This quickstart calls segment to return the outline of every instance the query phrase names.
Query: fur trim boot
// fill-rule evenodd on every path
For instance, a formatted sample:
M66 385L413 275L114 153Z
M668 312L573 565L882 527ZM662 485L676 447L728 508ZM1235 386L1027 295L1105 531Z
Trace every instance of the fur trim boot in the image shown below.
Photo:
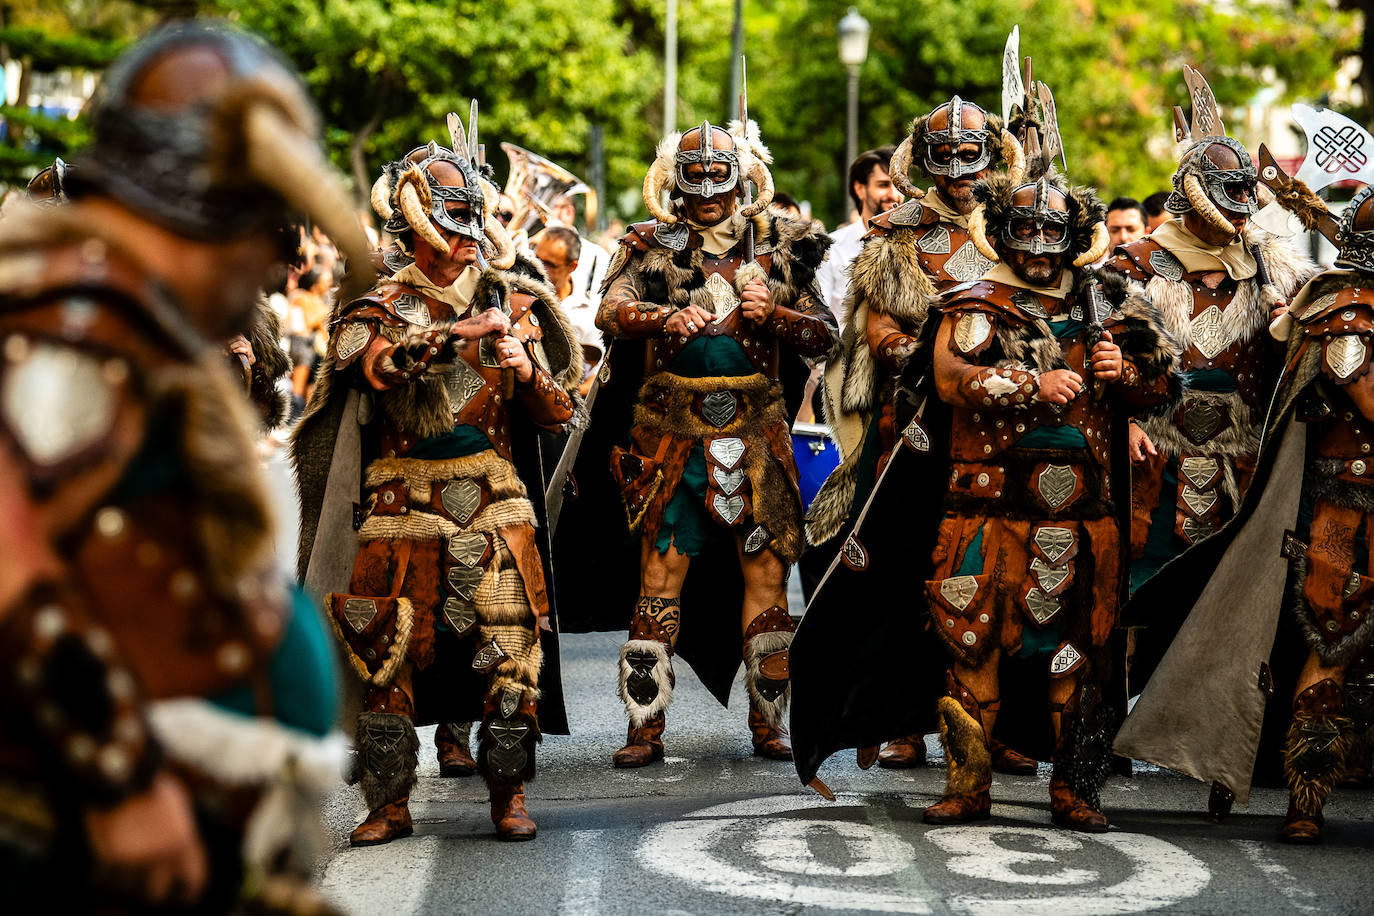
M440 778L472 776L476 770L476 763L470 751L470 738L472 723L468 722L459 723L440 723L436 730L435 741L439 766Z
M408 716L391 713L363 712L358 717L355 741L358 783L369 810L368 816L350 835L350 844L354 846L377 845L410 835L413 831L408 805L408 796L416 782L419 743L413 724Z
M1324 823L1323 808L1330 793L1342 776L1347 755L1353 743L1353 724L1345 714L1342 687L1331 679L1324 679L1301 692L1294 701L1294 714L1284 749L1284 769L1290 791L1290 805L1280 832L1281 841L1297 844L1319 844Z
M503 709L497 697L489 695L486 701L483 720L479 729L477 766L488 786L492 820L502 841L519 841L535 839L536 825L525 809L523 784L533 779L535 771L535 747L541 738L534 705L529 699L521 699L513 710Z
M629 723L626 745L613 754L613 765L618 768L637 768L663 758L662 737L666 722L666 710L671 703L675 681L671 659L673 653L671 635L660 620L646 611L646 607L654 607L653 602L642 599L632 621L628 640L622 647L620 654L618 694L625 704Z
M982 702L951 671L947 671L947 695L939 700L937 710L941 739L947 762L947 786L941 801L925 809L923 819L928 823L950 824L990 818L991 758L983 710L994 712L1000 707L1000 698Z
M755 755L776 760L793 760L790 738L783 722L791 695L788 662L788 650L796 627L787 611L779 606L773 606L762 612L750 622L744 634L745 687L750 699L749 725Z
M1093 684L1081 684L1060 713L1059 737L1050 784L1052 820L1059 826L1086 832L1105 832L1109 826L1108 819L1101 813L1100 790L1110 773L1112 764L1112 745L1117 729L1116 715Z

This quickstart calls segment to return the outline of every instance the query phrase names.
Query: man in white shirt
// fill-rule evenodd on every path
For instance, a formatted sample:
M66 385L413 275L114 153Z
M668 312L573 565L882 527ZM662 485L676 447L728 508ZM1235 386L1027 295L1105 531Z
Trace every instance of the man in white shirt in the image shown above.
M895 146L889 145L862 153L851 165L849 171L849 193L859 213L859 219L844 225L831 234L833 242L828 258L817 271L817 279L826 303L842 326L843 322L842 310L848 284L850 264L858 254L870 220L903 202L903 196L894 186L889 176L889 165Z
M570 281L575 292L584 294L593 306L599 305L601 285L610 260L610 254L594 241L578 233L581 253ZM546 222L546 228L563 227L576 231L576 208L573 195L564 195L551 205ZM539 236L530 240L537 245Z
M540 261L557 293L560 306L573 325L575 334L583 348L584 368L583 389L589 385L592 370L600 361L605 349L601 331L594 325L598 305L574 282L581 259L583 242L575 231L567 227L553 226L540 233L534 256Z

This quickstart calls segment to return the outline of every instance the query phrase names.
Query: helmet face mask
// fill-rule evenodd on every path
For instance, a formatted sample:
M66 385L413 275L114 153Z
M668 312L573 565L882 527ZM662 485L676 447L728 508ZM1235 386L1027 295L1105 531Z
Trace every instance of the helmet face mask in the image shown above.
M739 157L735 149L718 149L713 145L716 129L705 120L699 128L699 144L698 148L678 149L675 158L675 188L684 195L711 198L734 190L738 185L740 173ZM718 179L714 177L719 172L713 166L724 164L727 170L725 177ZM693 165L701 166L700 171L692 170Z
M1070 215L1067 209L1067 198L1042 178L1032 185L1025 185L1012 191L1012 197L1025 188L1035 187L1035 200L1033 206L1013 205L1008 210L1007 227L1000 240L1007 248L1037 256L1044 254L1058 254L1067 251L1071 244ZM1054 209L1049 206L1051 192L1058 195L1066 206L1064 210Z
M1258 211L1258 172L1250 155L1243 145L1231 137L1216 136L1202 139L1187 153L1173 177L1173 190L1165 205L1169 212L1182 215L1194 209L1184 186L1185 181L1190 175L1196 177L1207 199L1220 210L1242 216L1250 216ZM1216 150L1223 158L1228 150L1238 162L1238 167L1223 167L1207 154Z
M930 175L955 179L975 175L988 167L992 157L991 141L992 133L986 126L986 116L977 105L963 102L957 94L947 105L937 108L936 112L948 107L948 124L944 130L927 130L924 135L923 167ZM969 128L962 125L963 110L966 106L983 115L984 128Z
M402 162L416 165L423 175L431 197L431 202L428 215L437 226L452 233L480 242L485 236L484 194L476 170L465 157L434 143L411 151ZM441 163L449 165L461 175L462 185L446 184L431 167ZM387 232L397 234L411 228L398 206L386 223ZM468 212L463 216L461 210L449 210L449 203L466 203Z

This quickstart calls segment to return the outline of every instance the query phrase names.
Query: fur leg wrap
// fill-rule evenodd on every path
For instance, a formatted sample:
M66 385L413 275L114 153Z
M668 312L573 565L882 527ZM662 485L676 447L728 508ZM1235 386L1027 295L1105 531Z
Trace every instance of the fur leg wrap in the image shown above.
M1284 748L1284 768L1293 805L1301 814L1319 818L1329 794L1342 777L1347 756L1353 745L1354 731L1351 719L1344 715L1344 705L1341 687L1333 680L1327 678L1299 694L1294 704L1294 715Z
M533 779L535 772L535 747L542 737L540 730L530 707L525 706L508 718L498 713L488 712L480 727L477 762L479 771L489 787L518 785Z
M355 738L355 748L357 756L356 780L370 812L375 811L385 805L408 797L416 782L419 742L410 717L391 713L361 712L358 717Z
M947 781L946 796L971 796L989 787L991 782L991 757L982 725L953 697L945 696L938 700L940 739L945 750L947 763Z
M790 682L787 652L793 637L795 625L787 611L779 606L772 606L752 620L746 631L744 647L745 685L753 709L759 713L770 728L777 728L782 725L790 700Z
M1100 792L1112 769L1112 746L1119 725L1115 710L1101 698L1100 691L1093 685L1083 684L1061 714L1060 745L1055 755L1052 777L1068 784L1076 796L1096 811L1101 809Z
M674 683L669 646L655 640L631 638L623 645L620 654L618 694L624 703L632 726L638 728L644 726L649 719L666 711L672 700Z

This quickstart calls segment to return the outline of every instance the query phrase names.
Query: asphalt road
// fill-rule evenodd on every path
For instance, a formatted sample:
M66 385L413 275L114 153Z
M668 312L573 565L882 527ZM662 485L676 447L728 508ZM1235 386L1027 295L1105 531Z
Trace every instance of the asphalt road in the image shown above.
M1052 827L1048 817L1048 766L1035 777L996 776L991 820L974 826L932 827L921 822L921 809L940 797L944 768L860 771L849 754L829 761L821 774L841 797L832 805L801 788L790 765L752 758L739 683L729 710L721 709L681 664L662 762L638 771L614 771L608 758L624 739L624 709L613 694L618 633L564 637L563 662L574 737L546 737L527 801L540 831L533 843L507 844L495 840L480 778L438 779L430 729L422 729L422 776L411 803L416 835L381 847L349 849L346 835L365 813L359 794L343 789L330 800L327 818L336 844L322 875L329 897L351 913L393 916L415 913L795 913L807 911L1083 916L1145 912L1209 914L1374 912L1370 851L1374 849L1374 792L1339 791L1328 806L1327 842L1318 848L1283 847L1275 838L1286 804L1285 792L1260 789L1221 826L1205 818L1206 786L1159 770L1111 780L1102 797L1114 828L1104 835L1082 835Z

